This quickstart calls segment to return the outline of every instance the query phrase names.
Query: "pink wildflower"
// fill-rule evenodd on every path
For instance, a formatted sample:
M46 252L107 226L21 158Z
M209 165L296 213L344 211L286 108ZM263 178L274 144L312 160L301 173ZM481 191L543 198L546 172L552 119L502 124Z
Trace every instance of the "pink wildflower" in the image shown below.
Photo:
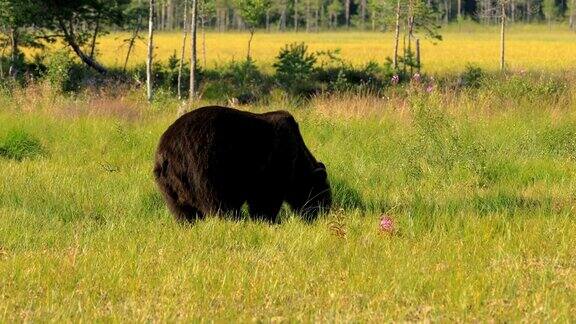
M426 92L429 93L433 92L434 88L434 85L433 84L429 84L426 88Z
M389 233L391 234L395 232L395 226L394 222L392 218L385 214L383 214L380 220L379 227L380 225L380 230L383 232Z
M396 85L398 84L400 80L398 75L394 75L391 79L391 81L392 85Z
M412 80L417 83L419 83L421 80L422 79L420 73L415 73L413 76Z

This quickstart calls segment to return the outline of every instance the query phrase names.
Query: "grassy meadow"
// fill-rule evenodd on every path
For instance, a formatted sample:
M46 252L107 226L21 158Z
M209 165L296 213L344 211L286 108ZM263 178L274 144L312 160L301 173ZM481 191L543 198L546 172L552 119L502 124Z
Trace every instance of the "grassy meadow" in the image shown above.
M89 92L72 95L56 95L46 85L35 85L0 94L0 273L0 321L190 321L194 320L287 322L292 321L380 322L385 321L563 321L574 321L576 312L576 230L576 91L573 74L566 74L561 84L550 84L546 76L514 76L477 89L437 89L430 94L415 87L388 91L384 97L346 94L317 97L299 107L280 101L240 108L256 111L284 108L295 114L310 150L327 165L336 201L334 211L309 225L283 209L281 225L211 218L191 226L178 225L171 217L154 186L151 170L153 153L161 132L176 118L177 100L165 98L149 106L140 91ZM396 231L389 234L378 229L382 213L394 219Z
M377 32L339 31L316 33L285 33L258 31L255 35L252 46L252 54L257 64L269 70L280 49L287 43L298 42L305 42L313 52L340 49L341 58L354 64L360 65L371 61L382 62L393 53L393 34ZM461 27L451 26L440 30L444 40L437 42L426 40L421 41L423 67L429 73L460 72L469 62L487 70L497 70L499 66L499 44L500 30L496 27L483 27L464 23ZM536 25L532 26L516 25L508 28L506 56L509 68L516 70L528 69L533 70L551 70L556 71L570 69L576 66L576 33L568 31L564 25ZM199 54L202 64L212 67L234 60L245 60L249 33L235 32L222 33L207 32L205 38L206 55L202 56L202 37L199 33ZM109 66L123 66L128 46L123 41L131 36L127 33L112 33L99 40L99 60ZM155 58L165 62L173 54L179 56L182 44L182 34L174 32L166 32L155 35L156 49ZM128 65L144 64L146 55L146 39L137 42L134 52Z

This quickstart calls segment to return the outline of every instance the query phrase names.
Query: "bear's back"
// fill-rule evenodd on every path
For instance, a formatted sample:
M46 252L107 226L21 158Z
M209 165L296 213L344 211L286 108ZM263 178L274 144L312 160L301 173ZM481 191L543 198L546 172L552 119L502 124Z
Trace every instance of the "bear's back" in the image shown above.
M278 138L274 123L263 118L262 115L223 107L211 106L197 109L182 116L171 125L162 136L157 153L157 158L168 158L174 163L179 163L181 168L192 168L198 171L203 170L211 170L224 176L243 179L242 174L247 175L262 169L277 145Z

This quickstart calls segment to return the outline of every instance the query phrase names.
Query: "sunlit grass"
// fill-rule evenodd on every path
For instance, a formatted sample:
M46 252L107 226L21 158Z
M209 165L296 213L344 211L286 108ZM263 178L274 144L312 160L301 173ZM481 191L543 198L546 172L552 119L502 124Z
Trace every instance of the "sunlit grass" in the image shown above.
M235 222L212 218L190 227L175 224L152 182L152 156L160 134L174 119L178 103L173 99L147 106L139 93L129 93L119 98L85 95L73 97L52 96L47 89L32 89L2 97L0 143L17 129L40 141L45 153L33 159L16 160L0 157L0 306L0 321L185 321L205 319L224 321L492 321L572 321L576 312L576 221L573 214L576 194L576 97L572 85L556 97L520 98L488 89L379 98L367 96L340 95L316 98L302 108L274 104L245 108L259 111L280 108L291 109L299 122L305 139L313 153L327 165L335 193L336 206L332 213L309 225L284 210L282 225L272 225L245 221ZM379 233L378 224L381 213L386 213L397 222L398 235Z

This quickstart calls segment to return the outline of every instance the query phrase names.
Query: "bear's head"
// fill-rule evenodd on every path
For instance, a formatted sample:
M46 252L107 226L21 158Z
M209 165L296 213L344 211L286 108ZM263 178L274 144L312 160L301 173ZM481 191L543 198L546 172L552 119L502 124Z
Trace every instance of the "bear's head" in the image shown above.
M332 203L332 195L326 168L324 164L320 162L317 162L303 183L300 193L295 201L293 201L292 207L296 209L305 219L311 220L315 219L320 212L327 212L330 210Z

